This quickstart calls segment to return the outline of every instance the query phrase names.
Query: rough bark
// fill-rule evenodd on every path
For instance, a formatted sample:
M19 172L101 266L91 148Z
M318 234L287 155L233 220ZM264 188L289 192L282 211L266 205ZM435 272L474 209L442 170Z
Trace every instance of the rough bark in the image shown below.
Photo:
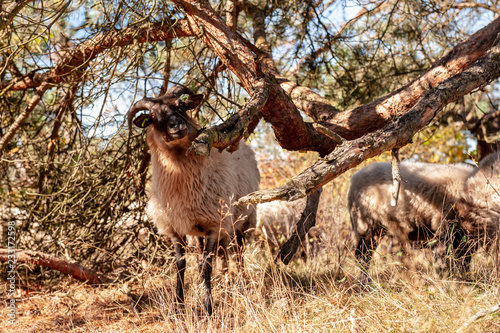
M311 194L307 198L306 206L304 209L293 233L289 240L281 247L280 251L275 260L275 261L280 260L286 265L288 264L293 257L308 231L314 226L316 222L316 217L320 198L322 192L322 188L320 188Z
M424 74L395 92L350 111L340 112L309 88L301 87L290 81L279 77L269 57L241 36L218 17L207 1L175 0L174 2L185 10L186 18L167 23L163 22L155 24L110 31L93 37L74 48L61 53L58 63L48 72L33 72L21 77L14 75L14 79L5 81L0 84L0 91L28 89L38 87L41 83L58 84L83 65L88 63L99 54L113 47L120 47L132 44L166 40L178 37L195 36L201 39L240 80L243 86L252 95L258 82L264 78L269 79L268 91L269 95L261 110L257 110L273 127L278 143L284 148L290 150L313 150L325 155L337 147L339 140L332 139L332 136L319 133L312 124L305 123L299 113L299 109L316 121L321 121L322 127L347 139L358 138L367 133L382 128L408 111L431 88L467 68L490 48L496 35L500 32L500 18L498 18L463 42L458 45ZM241 117L246 111L242 109L237 116L228 119L226 123L220 125L214 130L208 129L200 134L203 135L212 132L218 133L208 145L227 147L242 137L234 134L246 128L248 133L255 125L257 117L253 117L249 126L245 117ZM204 142L203 136L198 141Z
M190 154L208 156L212 147L222 150L229 147L229 151L233 151L237 149L237 144L242 137L249 135L248 130L252 123L259 118L259 112L268 99L268 82L263 79L256 83L254 92L250 100L238 112L234 114L225 122L219 125L202 130L194 141L188 152Z
M228 68L237 76L247 93L252 91L251 87L256 79L256 68L254 62L255 55L249 49L244 39L237 33L228 27L218 15L213 10L207 0L173 0L173 2L182 7L187 16L186 17L190 30L208 46L218 57L222 62Z
M315 92L308 88L299 86L291 81L277 77L280 89L272 82L268 99L262 113L264 119L272 124L278 143L284 148L290 150L310 150L317 151L324 155L334 149L338 143L315 131L311 124L304 123L298 109L317 121L325 120L320 124L341 136L348 139L357 138L366 133L383 127L390 121L407 112L423 95L430 88L466 68L486 52L500 30L500 17L458 45L423 75L395 92L350 111L340 112ZM0 83L0 90L20 90L37 87L43 82L60 83L77 68L89 62L99 54L113 47L129 45L135 42L141 43L166 40L177 37L198 36L213 50L225 65L242 80L243 87L252 95L255 82L261 78L255 60L255 56L262 57L262 52L230 28L216 15L206 1L197 2L176 0L185 9L187 18L175 21L170 24L161 23L145 26L129 28L98 35L63 53L55 67L48 72L36 73L35 72ZM266 63L265 58L258 58L263 72L269 70L271 75L277 76Z
M262 60L262 53L255 48L251 47L248 42L236 32L230 29L215 13L207 1L181 0L173 1L183 8L186 14L190 29L208 45L224 64L229 69L239 78L244 89L250 94L254 94L254 88L268 70ZM268 86L269 92L269 97L261 112L264 119L271 123L278 142L283 148L291 150L313 150L325 154L333 149L335 142L315 130L312 125L304 122L296 106L284 90L279 86L278 82L270 77ZM232 139L220 134L217 138L222 141L227 141ZM231 118L229 125L222 125L228 129L230 124L236 125ZM208 146L202 149L198 146L195 150L206 151Z
M340 145L323 159L321 159L312 166L291 179L283 185L274 189L255 192L239 199L238 204L244 204L273 201L278 199L292 201L310 194L349 169L355 167L363 161L389 150L402 147L411 142L414 135L429 123L444 106L459 99L463 96L490 83L500 76L500 34L486 55L478 60L475 64L468 69L448 79L434 88L430 89L418 103L399 119L378 130L351 141L347 141Z
M44 253L28 250L15 250L15 261L19 263L37 265L49 268L71 276L79 281L88 282L92 284L100 284L108 282L110 281L108 279L92 270L84 267L76 263ZM0 261L7 262L13 259L8 257L13 254L7 249L0 249Z
M390 121L405 114L430 88L434 87L467 68L486 53L491 47L500 31L500 16L485 27L481 29L456 46L437 62L431 68L416 79L397 90L385 96L347 112L339 112L331 120L320 123L347 140L357 138L366 133L382 128Z

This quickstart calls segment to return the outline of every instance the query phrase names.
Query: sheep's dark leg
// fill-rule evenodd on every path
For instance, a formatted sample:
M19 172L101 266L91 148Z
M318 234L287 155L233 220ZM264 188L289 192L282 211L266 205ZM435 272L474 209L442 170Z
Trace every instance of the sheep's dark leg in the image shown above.
M368 245L365 239L361 238L359 241L355 250L355 256L359 263L361 267L364 282L369 280L369 272L368 272L371 259L372 252L372 248L374 249L374 245L372 241L371 244L372 245L371 249Z
M184 275L186 266L185 251L186 238L178 235L172 238L174 245L176 256L177 275L176 298L176 302L180 308L184 308Z
M244 265L243 255L245 246L245 237L243 233L237 230L236 235L237 248L236 251L236 257L238 270L242 272Z
M217 239L206 237L204 247L202 269L202 276L204 281L205 287L205 291L204 310L207 315L211 315L213 310L213 302L211 292L211 283L212 265L212 261L214 254L215 247L217 242Z
M221 270L225 275L228 271L228 266L229 262L228 257L228 249L230 241L226 236L219 241L219 247L217 252L219 257L221 261Z

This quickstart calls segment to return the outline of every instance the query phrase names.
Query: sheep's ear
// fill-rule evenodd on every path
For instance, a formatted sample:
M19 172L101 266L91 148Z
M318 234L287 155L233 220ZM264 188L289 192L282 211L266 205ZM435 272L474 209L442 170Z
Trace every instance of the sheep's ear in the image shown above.
M133 122L137 127L141 128L145 128L147 127L153 123L152 117L148 114L141 114L140 116L136 117L133 121Z
M180 100L185 104L188 110L196 108L201 102L203 100L203 96L202 94L198 94L192 95L185 94L180 96Z

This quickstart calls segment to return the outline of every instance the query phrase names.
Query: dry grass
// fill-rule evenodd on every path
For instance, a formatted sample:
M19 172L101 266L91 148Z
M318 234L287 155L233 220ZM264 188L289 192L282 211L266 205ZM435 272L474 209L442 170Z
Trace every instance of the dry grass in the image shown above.
M499 303L500 293L493 255L477 254L473 260L471 272L465 275L453 270L449 274L426 262L425 251L418 251L406 261L416 264L410 267L396 256L380 257L371 268L373 283L363 286L358 280L360 273L349 249L349 224L345 207L346 192L352 170L325 187L317 221L325 234L319 256L307 261L295 260L287 267L271 262L269 249L258 241L250 243L245 253L245 270L238 273L232 265L228 276L213 274L214 315L208 318L202 315L203 287L198 273L196 255L189 253L186 277L186 311L178 314L173 305L175 270L173 262L162 267L144 265L139 267L135 276L131 279L100 287L91 287L66 278L47 286L35 288L31 284L29 291L26 283L18 290L19 294L17 323L11 327L8 323L6 306L0 307L0 332L12 333L27 332L280 332L456 332L459 327L481 310L488 309ZM500 313L494 312L474 321L465 332L500 332ZM266 164L261 161L264 186L271 187L280 184L276 177L267 177L271 171L281 170L284 178L298 171L271 165L266 170ZM5 303L7 285L2 281L0 292ZM302 168L296 159L287 164Z
M453 332L477 312L494 306L499 301L499 289L494 277L492 265L489 276L477 259L473 267L481 267L480 273L472 272L470 278L477 282L467 282L456 279L439 279L429 274L385 265L385 269L392 272L373 276L375 282L362 289L356 277L360 274L350 257L343 258L341 269L333 253L325 253L309 262L295 261L288 267L276 266L269 261L264 250L258 247L250 247L246 254L246 266L244 272L238 273L233 268L227 276L214 275L214 289L215 311L211 319L202 315L203 288L197 270L195 254L188 256L186 311L181 314L176 312L172 302L174 291L174 266L163 271L154 267L146 267L134 281L122 282L100 287L93 287L68 281L33 292L23 294L23 300L19 302L17 323L12 326L7 324L6 308L2 307L0 315L4 332L212 332L444 332ZM477 320L467 329L471 332L500 332L500 316L495 312Z

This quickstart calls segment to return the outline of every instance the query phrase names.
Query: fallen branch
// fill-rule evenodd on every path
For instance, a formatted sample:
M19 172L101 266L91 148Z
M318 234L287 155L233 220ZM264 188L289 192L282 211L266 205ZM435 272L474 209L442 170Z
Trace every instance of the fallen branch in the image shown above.
M363 161L389 150L402 147L412 142L412 138L416 133L429 124L436 114L448 104L457 100L467 94L490 83L500 76L500 38L497 38L493 46L484 57L480 58L475 64L463 72L454 76L431 90L408 112L396 121L389 124L383 128L354 140L345 142L324 158L317 161L314 165L295 176L278 188L253 192L239 199L237 204L245 204L265 202L276 200L285 200L292 201L303 197L313 192L346 171L358 165Z
M15 261L24 264L32 264L41 266L58 271L64 274L69 275L78 280L92 284L100 284L110 282L107 278L90 269L84 267L76 263L68 261L64 259L56 257L52 255L35 251L27 250L20 250L10 251L7 249L0 249L0 261L8 262L12 259L12 255L15 254Z
M467 328L469 326L475 321L485 316L496 312L500 310L500 304L498 304L489 309L482 310L478 312L473 316L466 321L457 331L457 333L464 332Z

